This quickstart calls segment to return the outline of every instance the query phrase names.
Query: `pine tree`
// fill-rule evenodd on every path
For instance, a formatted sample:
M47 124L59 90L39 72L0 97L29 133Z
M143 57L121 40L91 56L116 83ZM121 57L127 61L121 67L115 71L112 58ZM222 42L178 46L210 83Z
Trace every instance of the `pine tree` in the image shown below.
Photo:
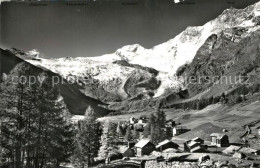
M164 140L165 138L166 140L166 130L165 125L166 117L164 112L158 108L157 111L155 119L154 116L151 116L151 122L150 125L151 123L151 141L156 144ZM152 121L152 120L154 120L156 121Z
M212 95L208 100L208 104L211 105L209 104L213 104L214 101L214 97Z
M132 131L129 127L126 129L125 140L125 141L129 142L133 140L133 136Z
M89 116L89 113L87 114L88 118L86 116L85 120L81 121L78 122L78 129L76 137L76 149L73 156L73 160L75 165L82 167L88 166L93 158L98 156L98 152L101 145L99 142L101 137L102 131L100 127L100 123L96 121L96 118L94 117Z
M1 109L0 114L2 122L1 131L1 146L5 151L9 151L5 157L10 159L13 164L12 167L22 168L26 158L26 167L31 168L36 168L43 167L48 163L56 164L56 167L61 162L66 160L70 155L73 137L72 129L64 102L56 89L51 86L50 78L46 79L42 86L39 82L34 84L28 83L29 75L28 75L32 70L25 66L21 66L18 74L16 74L18 78L23 76L23 80L28 82L21 82L15 83L8 78L2 85L1 100Z
M157 114L156 112L157 116L157 120L158 124L160 127L161 128L165 128L166 116L164 112L165 111L163 111L159 109L157 109Z
M118 140L117 127L117 123L110 122L108 126L108 141L111 147L112 146L117 146L116 143Z
M120 122L118 122L117 125L117 131L118 137L123 137L124 135L124 131L122 127Z
M108 126L108 130L107 134L108 138L107 139L108 143L108 147L106 153L107 153L107 157L111 157L112 155L117 153L118 149L118 143L117 145L118 139L117 128L117 124L112 122L109 122Z
M101 146L98 154L98 158L101 160L107 158L108 154L109 143L108 142L108 136L107 131L108 133L108 128L109 122L107 121L105 122L104 123L102 127L102 131L101 140L100 139Z
M145 138L149 138L151 133L151 124L149 123L144 127L143 136Z
M26 140L26 115L35 109L35 108L30 101L30 94L29 90L30 90L28 83L26 83L26 76L27 69L23 69L22 73L14 74L18 77L16 78L23 79L19 82L15 83L9 78L6 79L4 83L1 84L1 98L0 105L1 109L0 113L1 131L1 144L2 150L8 151L6 157L9 158L16 168L22 167L23 159L22 153L24 152L23 144L25 144ZM25 78L21 78L23 75Z
M200 110L206 107L206 103L205 99L199 99L197 102L197 110Z
M138 130L134 129L133 132L133 139L138 140L139 140L140 136L140 132Z
M252 89L252 93L256 93L259 92L260 85L258 84L260 83L255 83L257 84L253 84Z
M156 118L153 113L152 115L151 113L150 119L149 123L150 121L150 138L152 142L154 142L157 136L156 133L155 128L156 122Z
M66 161L72 155L73 147L74 130L70 120L68 111L62 97L59 93L57 89L50 85L51 83L50 78L47 78L42 85L42 89L39 92L37 96L37 100L34 105L38 107L38 112L36 117L35 115L35 131L30 135L33 135L35 139L34 139L33 143L36 150L34 154L34 163L37 168L39 164L41 168L47 161L52 163L58 167L60 163Z

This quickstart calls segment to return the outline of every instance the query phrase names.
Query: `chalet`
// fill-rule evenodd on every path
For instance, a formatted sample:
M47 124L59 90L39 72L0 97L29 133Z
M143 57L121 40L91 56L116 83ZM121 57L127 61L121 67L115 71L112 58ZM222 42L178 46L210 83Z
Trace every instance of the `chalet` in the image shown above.
M138 122L138 124L141 124L145 126L148 122L146 119L139 119Z
M194 148L201 145L200 144L199 142L191 141L188 143L188 145L190 149Z
M140 157L144 155L148 155L154 151L155 150L155 146L152 142L151 144L151 141L147 139L143 139L141 140L135 145L136 149L136 155Z
M74 124L79 123L77 122L85 119L85 116L79 115L76 115L72 116L71 120Z
M156 150L158 151L162 151L170 148L177 149L178 149L179 145L169 140L165 140L161 142L156 146Z
M173 128L173 136L176 136L187 132L191 130L186 128L188 127L179 126L177 126Z
M222 153L232 155L230 154L234 154L236 152L242 153L248 155L259 155L260 153L260 151L255 149L245 147L241 146L236 146L232 145L230 146L224 150L223 149Z
M138 120L138 124L143 124L144 122L144 120L140 119Z
M135 142L133 141L131 141L127 143L128 148L133 148L135 146Z
M229 146L229 138L226 134L220 133L213 133L210 135L211 139L211 145L213 145L219 147L225 147Z
M260 155L260 151L255 149L244 147L240 149L239 152L249 155Z
M256 16L260 16L260 6L258 2L257 4L254 11L254 15Z
M130 123L131 124L135 124L139 121L133 117L132 118L131 117L129 121Z
M147 123L149 118L146 117L146 116L142 116L138 119L141 120L142 120L143 123Z
M172 128L176 126L176 122L171 119L165 122L165 124L166 127L171 127Z
M173 148L169 148L164 150L163 149L163 153L180 153L182 152L178 149Z
M193 138L191 141L198 142L200 144L204 144L204 140L198 137Z
M184 143L184 151L188 152L197 153L205 152L205 146L202 144L204 144L204 140L200 138L196 137L197 138L193 138L193 139L188 141Z
M135 157L135 153L134 149L128 148L123 152L122 156L123 154L123 157Z
M135 129L140 132L143 132L144 129L144 125L142 124L136 124L134 125L134 129Z
M198 146L193 148L189 151L192 153L202 153L206 152L205 148L202 147L202 146Z
M230 146L226 148L226 149L221 152L228 155L229 155L233 154L238 151L243 147L240 146L230 145Z
M246 157L246 155L242 153L236 152L235 152L233 156L234 158L241 159L245 159Z

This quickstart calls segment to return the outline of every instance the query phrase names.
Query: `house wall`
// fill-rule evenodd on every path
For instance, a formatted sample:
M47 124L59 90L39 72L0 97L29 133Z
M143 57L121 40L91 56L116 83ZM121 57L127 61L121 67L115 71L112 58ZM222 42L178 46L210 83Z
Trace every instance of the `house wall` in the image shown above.
M142 149L141 148L137 148L136 155L138 156L142 156Z
M229 140L228 136L225 136L221 139L217 139L217 137L212 137L211 145L215 145L219 147L225 147L229 146Z
M173 131L173 135L179 135L187 132L191 130L187 129L178 129L174 128Z
M221 147L225 147L229 146L229 140L228 136L224 136L220 141L219 146Z
M211 144L212 145L217 145L217 137L212 137Z
M196 140L194 141L199 143L202 144L204 143L204 140L200 139L198 140Z
M173 130L173 135L177 135L177 132L175 128Z
M186 142L184 144L184 151L186 152L190 152L190 148L188 146Z
M159 148L156 150L161 151L162 150L163 152L163 150L171 148L178 149L178 146L176 144L172 143L168 143L164 145L163 145Z
M134 157L135 155L134 156L134 151L130 149L129 149L123 153L123 156L126 157Z
M147 144L144 148L143 146L142 152L142 155L148 155L152 153L155 149L155 146L152 144L151 143Z

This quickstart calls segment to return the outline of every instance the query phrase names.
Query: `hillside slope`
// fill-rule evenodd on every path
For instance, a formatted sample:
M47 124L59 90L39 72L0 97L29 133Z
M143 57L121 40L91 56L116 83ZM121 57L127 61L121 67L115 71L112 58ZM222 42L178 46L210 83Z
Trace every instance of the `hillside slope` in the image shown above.
M215 19L202 26L194 27L189 27L184 31L174 38L162 44L156 46L150 49L146 49L137 44L125 46L118 50L114 53L96 57L63 58L55 59L36 59L27 58L26 61L36 66L48 69L54 73L58 74L69 82L74 83L78 88L77 90L87 96L109 104L109 109L121 111L137 111L151 109L158 106L168 105L177 101L182 101L189 96L193 97L201 94L201 96L210 96L231 90L237 86L230 84L217 85L204 82L190 85L184 77L195 77L206 76L219 78L222 75L228 75L233 77L239 74L246 74L254 70L257 71L258 62L259 26L259 8L260 2L243 9L228 9ZM179 91L184 88L188 89L184 96ZM213 90L207 95L209 89ZM253 54L250 58L247 54ZM176 77L182 75L184 78ZM255 66L252 70L251 65Z
M81 87L79 85L75 84L71 84L60 76L60 75L54 73L45 68L41 68L33 65L14 55L14 54L7 50L2 50L1 48L1 78L3 73L4 74L9 75L9 78L19 73L19 71L23 69L24 68L28 68L30 73L29 75L38 77L44 73L53 79L58 80L64 82L60 82L54 87L57 87L66 104L66 105L71 113L74 114L84 115L86 109L90 106L94 109L97 114L97 116L103 116L107 114L108 114L109 110L106 109L106 104L99 101L93 98L86 96L81 92L80 91Z

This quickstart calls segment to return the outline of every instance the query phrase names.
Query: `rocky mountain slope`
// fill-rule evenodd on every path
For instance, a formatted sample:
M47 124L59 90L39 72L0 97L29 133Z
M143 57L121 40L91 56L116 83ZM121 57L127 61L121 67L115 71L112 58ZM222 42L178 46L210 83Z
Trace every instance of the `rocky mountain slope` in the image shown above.
M219 95L223 92L229 92L244 84L247 85L252 85L259 82L259 78L260 40L260 23L259 21L260 17L259 13L260 7L260 2L254 6L251 6L244 10L243 15L235 9L231 9L229 13L234 13L234 16L241 17L240 15L247 16L247 20L243 23L235 27L226 29L217 34L211 35L197 52L197 53L191 64L183 68L181 74L190 80L193 76L196 80L196 84L189 82L186 83L191 97L194 96L201 92L205 92L204 96L214 96Z
M137 44L122 47L114 53L95 57L62 58L56 59L25 59L31 64L48 69L64 78L69 82L74 83L79 87L80 92L89 97L94 98L106 103L110 104L110 108L118 110L139 110L147 107L151 108L156 104L169 104L175 101L185 98L189 95L191 97L211 89L216 90L210 94L220 93L219 87L224 92L235 86L227 85L216 85L205 83L191 85L181 77L202 76L210 76L210 77L233 73L233 77L238 72L246 74L254 69L249 68L252 63L256 67L258 58L259 48L259 30L260 2L243 9L227 9L215 19L202 26L194 27L189 27L174 38L162 44L156 46L150 49L146 49ZM189 92L175 94L185 87ZM246 57L247 54L252 54L252 57ZM248 63L243 64L244 60Z
M65 58L55 59L42 59L41 61L29 60L29 62L35 65L42 66L49 69L65 78L77 79L81 82L84 81L85 85L97 85L85 87L83 91L86 95L91 96L106 102L116 102L128 99L131 99L141 94L145 97L159 97L166 94L170 91L174 92L183 86L183 80L177 79L175 75L178 68L184 64L191 63L197 52L207 39L214 34L219 35L223 30L236 27L244 27L253 26L257 24L255 19L259 12L257 9L258 4L254 4L244 9L227 9L218 17L202 26L194 27L189 27L184 31L174 38L164 43L150 49L146 49L137 44L122 47L114 53L96 57ZM152 80L157 87L140 87L139 82L145 83ZM131 86L132 88L127 88L129 85L124 82L128 82L133 73L137 76L139 76ZM103 93L97 93L94 91L97 87ZM155 71L159 71L155 73L151 73L148 69ZM133 65L138 65L138 67Z

